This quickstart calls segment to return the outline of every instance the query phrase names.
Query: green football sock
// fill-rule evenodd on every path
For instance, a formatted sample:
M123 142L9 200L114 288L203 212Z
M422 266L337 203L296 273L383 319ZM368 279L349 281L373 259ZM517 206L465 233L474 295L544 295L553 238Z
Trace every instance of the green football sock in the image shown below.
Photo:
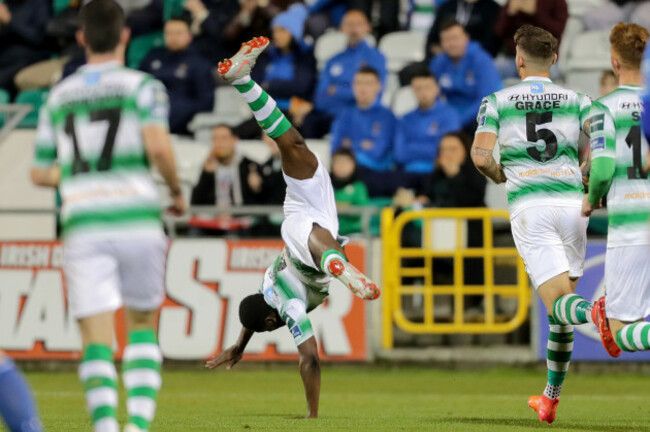
M277 106L276 101L254 81L248 75L233 82L233 86L240 92L241 96L245 99L252 111L259 125L270 137L275 139L289 130L292 125Z
M636 323L625 325L616 335L616 340L617 344L622 350L630 352L650 350L650 323L646 322L636 322Z
M572 325L562 325L557 323L553 317L548 315L549 325L549 335L547 345L547 357L548 379L547 385L544 394L550 399L555 399L559 397L562 387L565 378L568 370L573 348L573 339L574 337Z
M124 351L123 360L123 380L127 393L127 410L129 417L129 422L143 431L148 431L155 414L157 395L162 383L160 373L162 361L162 355L156 340L155 330L151 329L140 329L129 332L129 342Z
M92 419L94 432L117 432L119 428L116 413L118 403L117 382L117 374L113 360L112 350L108 346L100 344L90 344L85 348L82 361L79 367L79 376L84 388L86 395L87 407Z
M567 294L555 300L553 308L553 316L557 323L568 325L577 325L587 323L594 323L591 316L591 312L593 305L581 296L576 294Z

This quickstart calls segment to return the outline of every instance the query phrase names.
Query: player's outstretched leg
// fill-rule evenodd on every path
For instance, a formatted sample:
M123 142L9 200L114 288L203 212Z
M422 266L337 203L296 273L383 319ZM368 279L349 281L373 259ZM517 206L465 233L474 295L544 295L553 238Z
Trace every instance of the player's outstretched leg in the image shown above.
M309 239L309 248L316 263L320 263L321 270L330 276L339 280L355 294L356 296L366 300L374 300L380 296L380 291L378 287L369 277L365 275L349 262L345 256L342 248L337 241L333 239L329 231L319 226L314 226Z
M10 432L41 432L43 429L30 391L28 385L12 360L0 351L0 414Z
M555 321L563 325L578 325L588 323L595 324L594 318L592 313L593 305L581 296L577 294L573 293L562 296L555 300L553 307L553 316Z

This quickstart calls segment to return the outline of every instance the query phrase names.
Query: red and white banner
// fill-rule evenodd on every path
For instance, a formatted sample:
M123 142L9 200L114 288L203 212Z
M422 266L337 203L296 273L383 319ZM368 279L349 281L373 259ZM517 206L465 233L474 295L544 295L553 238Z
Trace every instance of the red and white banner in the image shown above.
M283 247L282 241L201 239L184 239L171 242L167 262L166 286L167 298L160 313L158 325L160 345L165 358L191 360L208 358L236 342L241 327L238 316L239 302L246 296L258 291L265 269L277 256ZM0 242L0 347L17 359L79 359L80 335L75 320L68 314L65 295L65 278L62 270L63 248L59 242ZM330 289L330 296L324 304L309 314L318 340L323 360L360 361L367 359L365 304L335 280ZM245 360L291 360L297 358L297 351L289 330L282 328L273 332L256 334L249 343ZM363 271L365 266L365 247L354 242L345 248L350 260ZM121 312L117 316L116 340L118 358L124 346L125 334Z

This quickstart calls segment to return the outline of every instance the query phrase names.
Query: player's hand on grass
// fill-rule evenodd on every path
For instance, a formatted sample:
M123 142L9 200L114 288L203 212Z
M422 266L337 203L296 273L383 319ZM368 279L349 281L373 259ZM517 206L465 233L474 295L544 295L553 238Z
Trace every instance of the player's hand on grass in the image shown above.
M210 369L214 369L225 363L227 363L226 369L229 370L237 363L242 359L243 355L243 351L239 349L238 345L233 345L208 361L206 363L206 368Z
M589 217L592 213L595 210L602 207L602 201L600 202L596 205L595 206L590 203L588 199L588 195L585 195L583 200L582 211L582 216L585 217Z

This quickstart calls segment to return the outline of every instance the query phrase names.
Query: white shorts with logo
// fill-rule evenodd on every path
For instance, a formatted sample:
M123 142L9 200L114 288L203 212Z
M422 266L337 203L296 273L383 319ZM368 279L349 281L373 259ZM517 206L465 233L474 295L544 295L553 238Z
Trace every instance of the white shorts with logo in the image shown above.
M339 226L335 198L330 176L322 162L318 158L318 167L313 177L309 179L299 180L290 177L284 174L284 178L287 185L287 192L284 204L284 211L285 219L281 228L282 237L292 258L300 260L301 262L320 271L320 263L315 263L309 249L309 237L315 223L332 233L333 239L337 239Z
M577 278L582 276L586 251L586 231L589 219L581 216L581 206L545 206L541 205L521 210L511 221L511 229L517 249L525 264L527 272L535 289L554 277L567 271L570 278Z
M139 235L135 233L131 236L114 238L77 236L64 242L64 269L66 278L69 306L74 317L78 319L116 310L123 305L136 310L151 311L158 309L164 300L165 294L164 282L166 257L168 240L161 231L160 234Z
M605 266L606 306L606 317L624 321L636 321L650 315L650 245L634 245L630 246L607 248Z

